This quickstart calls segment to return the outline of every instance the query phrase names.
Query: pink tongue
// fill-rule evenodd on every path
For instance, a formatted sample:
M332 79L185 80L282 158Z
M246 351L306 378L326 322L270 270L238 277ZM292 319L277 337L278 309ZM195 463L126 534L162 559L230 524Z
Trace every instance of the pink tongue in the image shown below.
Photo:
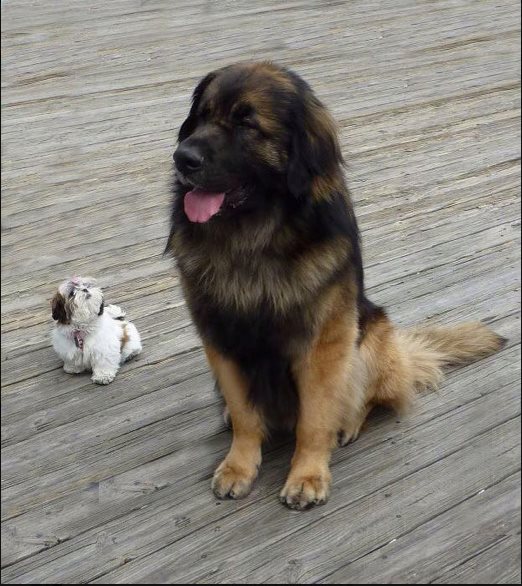
M191 191L187 192L184 199L184 209L187 216L191 222L203 223L208 221L211 217L218 213L225 198L225 193L219 193L207 192L198 188L196 188Z

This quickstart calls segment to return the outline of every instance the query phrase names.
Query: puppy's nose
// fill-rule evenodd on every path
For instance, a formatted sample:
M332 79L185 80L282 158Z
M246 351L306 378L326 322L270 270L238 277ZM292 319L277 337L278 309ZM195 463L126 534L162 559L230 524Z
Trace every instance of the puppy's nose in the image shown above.
M203 161L203 156L197 147L189 144L185 144L181 143L174 154L174 161L179 171L184 174L188 175L197 171L202 167Z

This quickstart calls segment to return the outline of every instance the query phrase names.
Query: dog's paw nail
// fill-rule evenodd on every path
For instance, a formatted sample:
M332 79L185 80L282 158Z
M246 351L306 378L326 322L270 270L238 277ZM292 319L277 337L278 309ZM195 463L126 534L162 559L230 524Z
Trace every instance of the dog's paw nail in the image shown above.
M295 510L306 510L326 503L329 495L330 483L329 477L321 474L307 477L298 478L288 481L285 487L280 494L280 501L289 508Z
M220 499L239 499L243 498L249 494L251 490L255 475L250 475L245 472L237 470L231 465L223 463L216 471L213 478L211 487L216 497Z

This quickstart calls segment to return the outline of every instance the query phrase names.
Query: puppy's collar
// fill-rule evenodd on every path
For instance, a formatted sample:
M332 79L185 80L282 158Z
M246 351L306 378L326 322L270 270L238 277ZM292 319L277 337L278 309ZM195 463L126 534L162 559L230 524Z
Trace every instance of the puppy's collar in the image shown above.
M76 347L82 351L83 351L86 332L81 330L73 330L72 335L73 333L73 337Z

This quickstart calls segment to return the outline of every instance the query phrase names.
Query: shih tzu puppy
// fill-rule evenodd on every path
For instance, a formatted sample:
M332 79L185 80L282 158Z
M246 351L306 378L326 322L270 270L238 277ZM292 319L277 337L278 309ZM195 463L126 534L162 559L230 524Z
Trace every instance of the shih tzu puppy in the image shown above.
M126 313L116 305L104 305L103 293L92 278L74 277L61 284L52 301L52 316L56 323L52 333L52 342L55 350L64 363L64 371L68 373L80 373L88 370L92 370L92 382L99 384L110 384L114 379L120 366L141 352L142 348L139 334L134 324L125 319Z

